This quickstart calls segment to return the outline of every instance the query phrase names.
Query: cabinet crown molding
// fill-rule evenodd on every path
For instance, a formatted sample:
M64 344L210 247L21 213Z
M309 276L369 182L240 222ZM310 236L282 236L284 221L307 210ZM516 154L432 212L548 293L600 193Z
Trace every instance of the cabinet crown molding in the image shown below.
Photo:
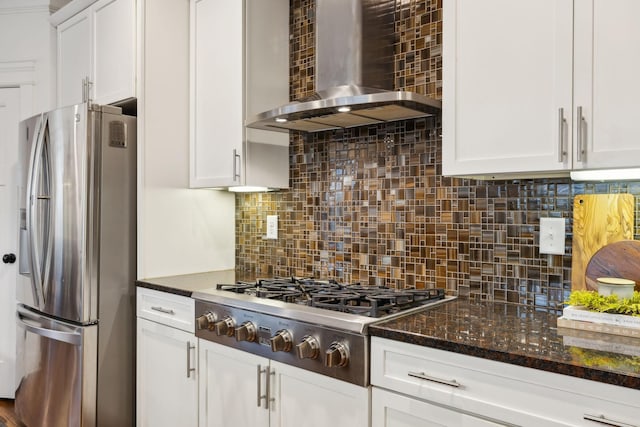
M66 5L62 4L62 7L50 16L49 20L51 25L56 28L60 24L86 8L97 2L97 0L75 0L67 3ZM51 3L64 3L66 0L51 0Z
M49 12L57 10L61 6L57 6L55 0L0 0L0 15L18 14L27 13L36 13Z

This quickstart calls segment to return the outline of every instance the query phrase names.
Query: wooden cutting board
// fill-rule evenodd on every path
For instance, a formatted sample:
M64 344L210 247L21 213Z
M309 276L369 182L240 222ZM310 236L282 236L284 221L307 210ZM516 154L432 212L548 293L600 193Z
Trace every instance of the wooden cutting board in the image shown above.
M640 291L640 241L632 240L625 240L606 245L595 253L587 265L586 272L586 288L590 290L597 290L596 279L602 277L613 277L629 279L636 282L635 290Z
M608 244L623 240L633 240L634 220L634 196L630 194L598 194L596 195L579 195L574 198L573 213L572 267L572 290L587 289L585 277L587 265L593 255L600 249Z

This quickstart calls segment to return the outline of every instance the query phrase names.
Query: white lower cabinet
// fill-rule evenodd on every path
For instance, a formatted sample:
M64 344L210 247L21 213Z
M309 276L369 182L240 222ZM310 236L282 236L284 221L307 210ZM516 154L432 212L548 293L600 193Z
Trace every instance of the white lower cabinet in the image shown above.
M640 425L640 390L632 389L490 360L376 337L371 338L371 380L373 387L373 427L428 425L461 426L497 425L538 427L607 425L631 427Z
M200 340L199 345L200 389L200 427L215 427L230 426L239 427L326 427L369 427L369 389L290 366L211 342Z
M266 402L262 396L265 392L266 382L264 369L268 366L270 360L199 339L199 350L200 382L199 388L200 410L200 426L216 427L229 426L242 426L265 427L269 425L269 413L264 406Z
M197 369L198 343L193 331L193 299L151 290L138 288L136 378L136 426L141 427L161 427L165 426L198 427L198 373ZM189 331L169 325L173 324L188 324ZM191 312L180 312L184 307L191 305Z
M375 387L372 389L372 427L421 427L442 426L475 427L497 426L502 425L484 419L462 413L453 409L435 405L428 402L416 399Z
M327 426L338 427L369 427L369 412L370 392L368 388L355 385L326 376L314 373L298 368L272 361L271 370L274 374L275 381L272 385L275 399L273 403L271 417L271 427L323 427Z

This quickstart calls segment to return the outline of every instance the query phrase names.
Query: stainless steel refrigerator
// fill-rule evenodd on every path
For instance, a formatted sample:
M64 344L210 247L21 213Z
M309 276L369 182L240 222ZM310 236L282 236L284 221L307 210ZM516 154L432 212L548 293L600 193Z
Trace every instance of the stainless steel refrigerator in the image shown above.
M51 111L21 122L19 137L20 213L17 304L17 377L15 409L18 416L28 427L87 426L129 426L134 424L135 355L134 285L136 269L136 117L123 115L118 107L81 104Z

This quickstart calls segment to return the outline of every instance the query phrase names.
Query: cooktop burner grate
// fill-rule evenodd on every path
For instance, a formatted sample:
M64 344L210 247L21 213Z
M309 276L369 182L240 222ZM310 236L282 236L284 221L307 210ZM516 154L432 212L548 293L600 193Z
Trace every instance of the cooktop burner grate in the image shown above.
M444 290L432 288L428 289L396 289L380 286L363 286L358 283L345 285L332 280L325 281L306 278L273 278L271 279L258 279L255 283L245 282L238 282L234 284L219 284L216 289L298 304L376 318L395 313L422 305L430 301L444 299Z

